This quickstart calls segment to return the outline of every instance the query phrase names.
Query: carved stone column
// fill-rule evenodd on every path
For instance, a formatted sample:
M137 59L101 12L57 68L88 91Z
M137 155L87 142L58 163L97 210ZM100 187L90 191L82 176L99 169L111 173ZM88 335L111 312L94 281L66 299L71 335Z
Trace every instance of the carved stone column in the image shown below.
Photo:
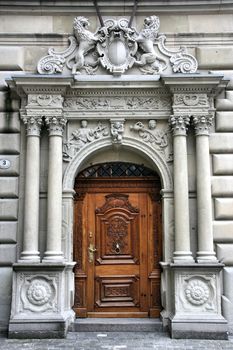
M212 217L211 185L210 167L209 144L209 128L212 123L212 115L202 115L198 116L193 116L193 123L195 128L196 140L196 158L197 180L197 206L198 228L198 245L197 260L199 263L206 262L217 262L216 255L213 249L213 240Z
M189 262L193 262L192 254L190 250L190 242L189 219L189 205L188 182L187 152L186 135L186 130L189 123L190 118L187 116L178 116L174 115L170 117L170 124L172 128L173 132L173 141L174 163L174 205L175 227L175 251L173 255L174 262L178 262L182 261Z
M49 134L49 158L48 181L48 193L47 216L47 242L46 251L44 256L44 260L61 261L64 257L61 248L62 224L62 138L65 125L66 121L62 116L52 117L47 117L45 121L48 126Z
M26 156L25 186L25 199L24 222L23 250L20 257L20 261L33 261L38 262L40 259L38 248L38 241L39 219L39 188L40 154L40 135L42 120L40 117L32 117L22 116L22 120L26 125L27 130L26 133L27 137Z

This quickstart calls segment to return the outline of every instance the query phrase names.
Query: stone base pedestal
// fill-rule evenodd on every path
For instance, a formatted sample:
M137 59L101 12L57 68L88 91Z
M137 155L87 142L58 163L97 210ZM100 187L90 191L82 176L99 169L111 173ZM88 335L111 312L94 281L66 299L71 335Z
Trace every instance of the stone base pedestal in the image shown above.
M36 263L30 265L26 263L18 263L13 265L13 289L12 306L8 332L9 338L62 338L66 336L69 324L74 321L74 313L71 307L73 304L73 274L72 270L74 264L60 263Z
M227 326L227 322L221 314L221 304L220 275L223 265L221 264L194 264L186 266L175 264L170 264L172 280L173 281L172 290L174 303L173 307L173 311L169 319L169 327L172 338L191 338L214 339L228 339Z
M205 339L224 340L228 340L227 326L227 322L225 319L221 320L217 319L211 322L200 320L195 320L174 318L170 320L169 329L171 337L175 339Z

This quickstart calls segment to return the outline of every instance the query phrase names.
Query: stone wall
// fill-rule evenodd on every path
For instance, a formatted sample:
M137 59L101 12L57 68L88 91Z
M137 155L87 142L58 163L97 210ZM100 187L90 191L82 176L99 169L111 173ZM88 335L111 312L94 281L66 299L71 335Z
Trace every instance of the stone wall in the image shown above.
M214 243L215 241L218 259L224 263L225 265L223 276L223 288L222 305L224 315L230 324L230 331L233 332L233 302L232 291L233 286L232 282L233 278L233 196L233 127L232 123L233 119L233 88L232 81L231 79L226 90L216 101L216 120L215 133L212 134L210 138L210 152L212 159L212 175L212 190L214 214L213 228L214 230Z
M0 179L0 278L1 282L0 295L0 330L5 328L7 321L9 317L11 300L12 272L11 266L16 260L16 246L18 239L18 232L19 186L20 164L20 150L21 146L20 139L20 125L18 109L19 109L19 103L15 99L13 102L5 85L1 85L0 92Z

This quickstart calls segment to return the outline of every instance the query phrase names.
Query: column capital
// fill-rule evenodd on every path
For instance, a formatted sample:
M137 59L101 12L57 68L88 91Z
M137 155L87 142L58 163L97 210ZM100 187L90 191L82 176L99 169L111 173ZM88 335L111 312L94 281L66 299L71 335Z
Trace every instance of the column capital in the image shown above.
M26 126L27 136L40 136L41 129L42 123L42 117L38 116L28 116L24 114L21 114L21 118L23 122Z
M45 122L48 127L49 132L49 136L63 136L63 134L67 120L63 117L65 116L50 116L52 117L47 117L45 118Z
M189 123L190 123L190 117L186 115L171 115L169 121L170 125L172 129L173 133L174 136L181 135L186 136Z
M197 115L193 116L193 123L195 131L196 136L202 135L206 135L209 136L209 130L213 123L213 116L212 114L208 114L206 115Z

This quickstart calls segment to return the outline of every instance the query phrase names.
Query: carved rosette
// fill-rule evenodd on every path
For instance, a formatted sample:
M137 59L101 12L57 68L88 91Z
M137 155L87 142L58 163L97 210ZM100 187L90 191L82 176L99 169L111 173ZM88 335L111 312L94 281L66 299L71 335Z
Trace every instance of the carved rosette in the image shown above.
M51 117L46 117L45 122L48 127L49 132L49 136L63 136L63 134L67 121L64 117L60 116L53 116Z
M208 300L210 296L210 289L207 283L200 279L196 278L188 282L188 283L185 289L185 295L188 302L194 305L198 305L197 306L205 304Z
M28 136L37 136L39 137L40 135L42 123L42 118L40 117L35 117L31 116L21 115L22 120L25 125L26 125L27 135Z
M210 115L204 115L194 116L193 119L193 123L195 130L195 132L196 136L201 135L205 135L209 136L209 130L212 125L213 121L213 115L209 114Z
M190 117L181 115L183 116L172 115L171 117L170 115L170 120L169 120L171 128L172 128L173 134L175 136L181 135L186 136L187 132L188 126L190 123Z
M23 309L29 310L33 312L43 312L53 310L51 311L56 311L56 287L55 278L51 277L39 276L32 276L34 277L25 278L24 283L21 290L21 297Z

